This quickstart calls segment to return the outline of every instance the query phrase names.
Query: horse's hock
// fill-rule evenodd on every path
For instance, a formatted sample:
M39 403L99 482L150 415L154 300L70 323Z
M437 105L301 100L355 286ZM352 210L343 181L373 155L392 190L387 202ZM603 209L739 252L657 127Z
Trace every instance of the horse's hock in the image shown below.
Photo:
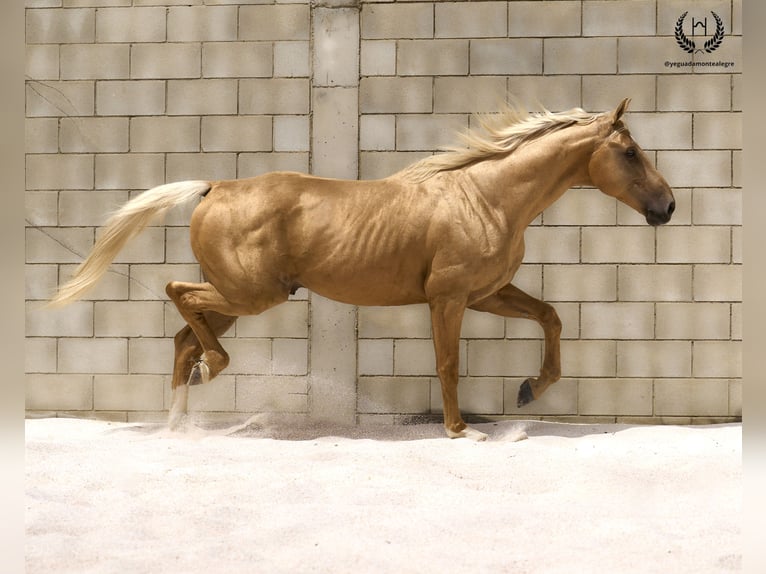
M633 98L626 124L675 193L676 208L669 226L649 228L640 214L589 186L567 193L532 221L525 233L526 252L512 284L553 306L561 320L561 381L519 409L523 381L537 376L547 347L536 323L467 309L456 349L460 406L465 416L543 418L561 420L689 423L737 420L741 414L741 127L739 93L741 73L741 2L717 10L726 32L715 53L694 58L735 62L733 66L696 68L665 65L688 58L675 44L673 4L565 2L450 2L387 3L361 2L255 5L74 8L27 4L27 407L30 414L57 413L130 420L165 419L172 402L170 384L175 335L186 324L164 293L169 281L197 284L203 279L188 242L191 206L170 211L163 225L150 226L123 248L99 285L78 302L58 310L39 309L91 250L110 211L146 189L173 181L241 179L283 169L346 179L386 177L455 141L453 131L475 126L471 113L496 111L505 91L557 111L580 107L593 112L609 110L626 95ZM399 422L442 412L443 400L432 343L432 319L427 305L353 307L298 290L288 300L256 317L242 317L220 339L231 362L212 382L190 388L187 406L198 416L228 418L265 410L355 422Z

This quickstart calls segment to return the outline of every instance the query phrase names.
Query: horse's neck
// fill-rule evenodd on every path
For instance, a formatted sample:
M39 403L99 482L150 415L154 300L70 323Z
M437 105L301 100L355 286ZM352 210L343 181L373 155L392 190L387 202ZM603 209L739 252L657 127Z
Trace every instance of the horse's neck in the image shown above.
M599 139L598 130L593 126L573 126L524 144L513 152L504 156L474 164L467 172L487 201L506 212L508 218L526 226L571 187L591 184L588 172L588 163Z

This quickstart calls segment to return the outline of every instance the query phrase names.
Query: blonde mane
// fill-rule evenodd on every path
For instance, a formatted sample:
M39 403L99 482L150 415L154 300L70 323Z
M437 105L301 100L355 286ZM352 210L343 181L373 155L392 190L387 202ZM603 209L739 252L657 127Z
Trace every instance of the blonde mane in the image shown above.
M556 113L544 109L532 113L507 105L498 113L474 116L479 123L482 131L475 129L459 134L459 138L466 147L451 146L442 149L445 153L436 154L419 161L396 174L414 182L423 182L438 173L461 168L475 162L512 152L524 143L573 125L583 125L590 124L603 114L590 114L579 108Z

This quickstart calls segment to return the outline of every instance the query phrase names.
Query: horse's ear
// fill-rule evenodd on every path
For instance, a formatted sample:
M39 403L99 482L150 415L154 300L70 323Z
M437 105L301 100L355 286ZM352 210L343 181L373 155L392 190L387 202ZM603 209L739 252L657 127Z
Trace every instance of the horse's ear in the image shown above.
M624 98L614 111L612 120L613 124L617 123L621 118L627 109L631 100L630 98Z

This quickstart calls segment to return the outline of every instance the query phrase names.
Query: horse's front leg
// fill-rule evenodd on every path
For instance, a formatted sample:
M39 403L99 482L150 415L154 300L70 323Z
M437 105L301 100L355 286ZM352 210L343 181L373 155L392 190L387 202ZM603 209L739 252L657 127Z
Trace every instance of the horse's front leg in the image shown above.
M544 358L539 377L527 379L521 386L518 393L517 404L519 408L540 397L549 386L559 380L561 375L560 346L561 322L555 310L552 306L529 295L514 286L509 284L490 297L470 307L474 309L508 317L516 317L534 319L540 324L544 331L545 343Z
M451 438L459 438L464 437L479 441L487 439L487 435L467 426L463 420L459 409L457 389L459 378L459 343L461 326L465 308L464 302L451 299L437 298L429 302L431 313L433 340L435 350L437 371L441 385L443 401L444 424L447 435Z

